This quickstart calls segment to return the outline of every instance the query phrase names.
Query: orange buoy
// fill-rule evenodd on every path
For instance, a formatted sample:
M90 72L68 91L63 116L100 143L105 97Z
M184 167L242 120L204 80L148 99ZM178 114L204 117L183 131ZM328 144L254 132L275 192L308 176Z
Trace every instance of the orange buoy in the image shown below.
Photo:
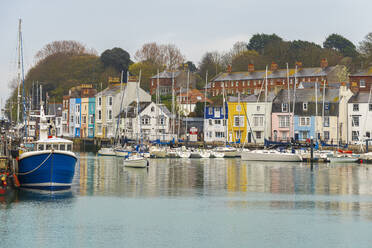
M20 184L18 178L16 174L14 174L13 173L14 183L16 187L20 187Z

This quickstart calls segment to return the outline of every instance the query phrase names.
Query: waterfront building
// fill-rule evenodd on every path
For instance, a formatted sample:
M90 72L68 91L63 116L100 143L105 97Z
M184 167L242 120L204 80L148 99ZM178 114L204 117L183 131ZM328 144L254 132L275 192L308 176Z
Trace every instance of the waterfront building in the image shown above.
M88 104L88 119L87 117L88 125L88 138L94 138L95 120L95 106L96 100L95 102L95 97L89 97Z
M204 129L203 134L204 132L204 141L207 142L224 142L225 140L225 133L227 129L226 125L228 118L228 109L226 104L225 109L226 110L223 109L222 104L220 105L212 105L214 104L205 107Z
M161 104L158 105L153 102L140 102L139 107L139 112L137 109L137 102L132 102L129 106L124 108L120 115L120 136L125 137L129 139L137 139L142 138L143 140L150 141L158 140L163 141L169 141L174 138L174 134L171 133L171 114L165 105ZM139 120L137 114L137 110L139 114Z
M177 96L176 100L180 110L178 110L186 116L188 116L190 113L195 111L196 105L199 102L204 103L205 101L210 104L213 102L207 98L205 98L205 94L196 89L190 89L188 92L187 89L183 89Z
M69 128L69 132L68 136L70 137L74 137L75 125L75 112L76 98L74 97L70 97L69 102L69 125L68 123Z
M81 137L81 98L75 98L75 107L74 128L74 133L73 137L77 137L77 138Z
M81 86L81 138L93 138L94 136L94 116L92 118L92 111L94 115L95 110L93 105L92 107L92 103L96 101L94 97L97 93L96 89L94 89L92 84L84 84L82 85Z
M287 73L287 68L279 69L277 64L274 61L270 66L267 77L268 81L268 90L271 91L289 88L288 85L292 88L296 78L297 85L301 82L321 82L325 81L328 83L348 82L347 71L345 66L338 65L336 66L328 66L328 63L326 59L322 59L320 63L320 67L303 68L301 62L297 62L295 67L288 70L288 76ZM248 94L258 94L264 85L265 81L265 70L255 70L254 65L249 63L247 71L237 72L232 72L230 66L226 72L220 73L211 80L211 84L209 88L209 93L213 96L221 95L224 87L227 95Z
M254 143L263 144L265 139L271 139L271 114L272 102L275 96L273 92L268 93L267 101L265 101L265 94L263 93L256 95L248 95L240 97L241 98L232 96L228 97L228 138L227 136L229 142Z
M62 110L62 134L61 136L69 137L69 119L70 101L70 96L68 95L64 96L63 95Z
M173 71L169 70L165 70L151 77L150 82L150 93L151 95L155 94L158 80L159 80L159 91L161 95L171 95L172 93L172 78L174 81L174 89L178 92L180 88L187 88L187 76L188 72L184 70L177 70ZM196 84L196 77L191 71L189 74L190 79L189 84L190 89L191 88L195 88Z
M117 119L116 119L120 112L124 110L128 105L137 99L137 94L141 102L151 102L151 96L141 88L138 84L136 77L129 77L128 83L121 84L119 80L109 80L109 86L105 89L95 95L95 104L96 108L95 117L95 137L102 138L114 138L116 133L117 123Z
M359 92L351 97L348 102L348 139L349 143L357 143L364 142L364 139L368 139L371 138L372 128L372 100L369 92Z
M315 87L305 88L301 86L296 90L295 96L295 103L293 106L294 91L282 90L278 93L273 102L272 113L272 139L275 141L288 141L292 138L303 141L312 138L321 140L330 143L341 141L346 142L345 130L346 124L346 104L351 95L351 91L347 89L345 85L338 87L326 87L323 92L323 85L317 84L317 92L315 92ZM294 106L294 118L293 115L293 108Z

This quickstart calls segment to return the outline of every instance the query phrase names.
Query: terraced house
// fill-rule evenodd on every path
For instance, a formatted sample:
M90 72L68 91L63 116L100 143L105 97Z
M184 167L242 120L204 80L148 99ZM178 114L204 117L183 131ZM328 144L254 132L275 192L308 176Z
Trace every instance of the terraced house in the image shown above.
M116 135L117 121L116 123L119 113L125 108L139 97L140 101L144 101L151 102L151 97L149 94L139 87L136 77L129 77L128 83L120 84L119 79L115 80L113 79L109 80L109 86L105 89L95 95L95 105L96 109L95 112L95 137L100 138L112 138Z
M228 118L228 109L226 104L225 109L225 111L222 106L223 105L215 105L211 104L211 105L205 107L204 129L203 134L204 132L204 141L207 142L224 142L225 140L225 134L227 130L227 126L226 125Z
M292 89L296 79L297 85L301 82L320 82L335 83L348 81L347 67L339 65L333 66L328 66L328 63L326 59L322 59L320 63L320 67L303 68L301 62L297 62L294 68L289 69L287 74L287 69L279 69L277 64L273 62L270 67L267 75L268 81L268 90L270 91L284 89L288 88L288 86ZM221 73L212 80L209 89L209 93L213 96L222 95L223 89L229 95L245 94L258 94L260 90L264 87L266 71L264 70L255 70L254 65L249 63L247 71L239 72L231 72L231 67L227 72Z

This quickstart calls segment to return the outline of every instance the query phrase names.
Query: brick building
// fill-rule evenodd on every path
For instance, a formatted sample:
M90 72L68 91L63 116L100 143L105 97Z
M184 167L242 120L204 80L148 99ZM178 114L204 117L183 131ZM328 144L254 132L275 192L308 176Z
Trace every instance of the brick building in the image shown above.
M159 78L159 90L161 95L165 95L173 93L172 92L172 78L174 78L174 89L178 92L181 87L186 89L187 85L187 76L188 72L186 71L181 70L173 71L169 71L165 70L165 71L159 73L159 75L157 74L150 78L150 93L151 95L155 94L158 80ZM190 76L189 88L195 88L196 82L196 78L194 74L190 72L189 76Z
M353 74L349 75L350 85L352 91L355 92L361 91L362 92L369 92L372 82L372 67L369 67L369 68L361 70Z
M301 82L319 82L334 83L343 82L348 80L346 67L341 65L333 66L328 66L328 63L326 59L322 59L319 67L303 68L301 62L297 62L297 72L295 68L289 69L287 74L287 69L279 69L277 64L274 61L269 68L267 77L268 83L268 90L270 91L288 88L288 82L290 87L292 87L297 77L297 85ZM234 95L239 92L242 94L254 94L265 89L265 70L255 70L254 65L249 63L248 67L248 71L240 72L231 72L231 68L227 72L218 74L210 83L209 92L211 96L221 95L224 87L226 95ZM286 81L289 77L289 82Z

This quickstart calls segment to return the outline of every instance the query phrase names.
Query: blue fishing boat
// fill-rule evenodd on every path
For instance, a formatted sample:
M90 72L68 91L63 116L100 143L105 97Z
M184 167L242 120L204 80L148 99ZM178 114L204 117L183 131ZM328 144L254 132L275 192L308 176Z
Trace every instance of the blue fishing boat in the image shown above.
M19 156L18 167L18 176L21 188L28 188L33 189L48 190L52 191L70 189L75 170L75 166L77 159L76 155L72 152L73 146L73 142L65 139L48 136L51 125L47 122L47 118L53 116L45 116L43 108L41 105L40 115L36 116L40 118L40 138L36 143L35 150L24 152Z

